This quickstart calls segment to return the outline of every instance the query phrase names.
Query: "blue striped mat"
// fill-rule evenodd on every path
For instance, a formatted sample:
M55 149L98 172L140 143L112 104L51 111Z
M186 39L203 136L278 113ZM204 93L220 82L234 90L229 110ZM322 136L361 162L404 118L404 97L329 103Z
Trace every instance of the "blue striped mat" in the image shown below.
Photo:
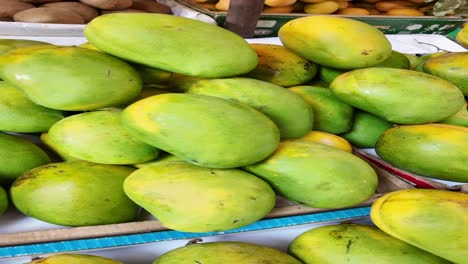
M333 221L363 217L370 216L370 207L364 207L360 208L356 208L325 212L314 213L302 215L260 220L247 226L240 228L222 232L200 233L190 233L174 231L173 230L152 232L140 234L124 235L117 236L96 238L65 241L25 245L2 247L0 249L0 258L14 257L39 254L46 254L70 251L77 251L115 247L127 246L141 244L171 240L196 238L223 234L227 234L268 229L322 222L329 221Z

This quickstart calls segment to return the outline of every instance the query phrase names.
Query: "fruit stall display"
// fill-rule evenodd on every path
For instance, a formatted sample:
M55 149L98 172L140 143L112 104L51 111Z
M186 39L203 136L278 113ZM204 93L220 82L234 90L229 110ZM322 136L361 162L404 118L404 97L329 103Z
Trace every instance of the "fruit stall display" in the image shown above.
M360 21L334 16L312 16L291 20L278 31L282 45L250 44L237 35L218 26L187 18L164 14L119 13L96 17L86 27L84 33L88 42L80 46L60 46L28 40L0 40L0 132L0 207L2 212L10 205L29 217L60 226L85 227L133 222L138 219L140 208L145 209L169 229L189 233L222 232L244 227L263 219L273 210L279 196L304 207L333 210L355 206L374 197L379 183L377 168L353 153L353 148L374 148L380 158L397 168L426 177L463 183L468 182L468 116L466 100L468 93L468 52L441 52L419 57L394 51L382 31ZM240 243L194 244L163 254L153 263L235 263L247 257L251 263L314 263L318 260L335 263L352 258L357 263L395 262L400 263L462 263L468 258L464 236L468 234L468 194L444 190L409 189L386 192L373 202L370 216L375 227L344 224L313 229L291 241L288 254L260 246ZM83 259L84 263L119 263L81 255L58 255L32 263L62 263L68 259ZM39 138L39 145L26 140L24 135ZM357 42L348 35L358 35L368 41ZM357 239L364 250L353 250ZM320 30L304 30L312 25Z
M329 14L352 15L364 16L369 15L406 16L423 16L427 15L432 16L434 15L439 16L460 14L460 11L464 5L463 1L452 1L452 4L447 1L404 0L265 0L265 4L263 9L263 13L295 13L318 14ZM193 0L206 8L215 11L228 11L230 0Z

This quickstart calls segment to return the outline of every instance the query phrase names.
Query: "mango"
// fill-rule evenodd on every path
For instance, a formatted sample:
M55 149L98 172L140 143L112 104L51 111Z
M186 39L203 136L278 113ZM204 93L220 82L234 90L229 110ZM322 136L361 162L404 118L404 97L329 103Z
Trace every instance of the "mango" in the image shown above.
M373 68L368 68L355 70L342 74L330 84L330 88L334 95L344 102L355 107L380 117L391 123L402 124L420 124L440 121L456 113L462 106L465 100L460 90L454 85L449 82L438 77L423 73L410 70L402 69L371 67Z
M449 81L454 84L462 91L465 96L468 96L468 52L454 52L452 53L447 53L430 59L426 61L423 67L424 71L428 73Z
M165 253L153 262L153 264L189 264L193 263L214 264L237 264L241 263L258 264L265 264L269 263L282 264L300 264L302 263L289 255L276 249L260 245L243 242L234 242L223 241L219 242L213 242L197 244L193 244L178 248Z
M370 165L353 154L327 146L321 144L302 141L282 141L276 151L265 160L245 167L247 171L254 173L266 181L281 195L291 201L311 207L322 208L338 208L356 205L370 198L375 192L377 185L377 175Z
M337 77L343 73L347 71L345 70L336 69L332 68L323 66L321 66L319 70L319 74L320 80L324 81L325 83L329 84Z
M428 124L424 125L398 126L385 131L378 140L375 148L376 152L381 158L394 166L420 175L444 180L464 182L468 182L468 128L442 124Z
M281 138L285 139L298 138L303 136L311 130L313 125L313 114L312 109L306 101L300 96L280 86L264 81L254 79L237 77L237 78L214 79L200 80L195 83L185 92L193 94L199 94L217 97L247 105L257 110L265 115L272 120L279 129Z
M369 67L379 63L385 60L391 55L392 49L391 44L382 32L370 25L359 21L347 18L331 16L323 16L318 15L298 18L290 21L283 25L279 30L278 35L283 45L305 59L309 60L318 64L333 68L342 69L351 69ZM356 36L351 38L348 36Z
M142 85L138 73L128 64L107 54L89 49L74 47L46 46L36 46L23 48L14 50L0 57L0 77L12 85L22 90L29 99L35 103L50 108L60 110L78 111L93 110L106 107L117 106L129 102L139 94Z
M24 47L32 46L49 45L51 45L49 43L38 41L33 40L13 39L0 39L0 55L2 55L12 50Z
M305 141L322 144L346 151L350 153L352 153L352 146L347 140L342 137L332 134L320 131L311 131L304 136L296 140L303 141Z
M63 264L67 263L82 264L123 264L122 262L107 258L104 257L85 254L59 253L61 254L56 254L43 258L35 259L26 264Z
M174 162L183 161L182 159L176 156L170 154L164 153L164 154L154 160L142 163L134 164L131 165L136 168L141 168L158 164L166 162Z
M84 226L110 224L132 221L138 216L139 207L126 196L123 190L124 179L135 170L129 167L92 163L84 161L74 161L53 163L35 168L25 173L15 180L10 189L12 202L19 211L29 216L52 224L68 226Z
M468 232L468 194L440 190L420 189L409 189L388 193L376 200L371 208L371 218L374 224L386 233L398 239L455 263L465 263L468 258L468 241L465 236Z
M410 63L410 68L408 69L414 70L416 67L420 62L420 57L417 56L413 54L402 54L408 59Z
M140 74L143 84L154 84L163 83L169 81L172 76L172 73L164 70L149 67L142 65L137 64L133 64L133 66L137 71Z
M261 80L282 86L293 86L302 84L312 79L317 74L317 65L300 57L283 46L271 44L249 44L257 53L259 61L255 69L254 69L245 75L247 77Z
M337 1L328 0L326 1L322 1L318 3L305 4L304 7L304 13L311 14L330 14L338 10L340 6Z
M414 69L414 70L422 72L424 72L424 65L426 61L430 59L435 57L440 56L447 53L446 51L442 51L440 52L436 52L428 54L422 55L424 56L419 57L420 62L416 66Z
M385 60L373 66L374 67L385 67L403 69L410 69L411 65L410 61L409 60L405 55L401 53L396 51L392 51L391 55Z
M157 84L166 82L170 80L173 74L173 73L159 69L154 68L145 66L140 64L132 64L132 66L136 69L140 76L142 80L143 84ZM87 42L77 46L79 47L86 48L98 51L99 51L103 52L100 50L92 44L88 42Z
M141 100L129 106L123 111L122 120L124 126L140 140L194 164L215 168L233 168L258 162L271 154L276 148L279 142L279 130L273 122L263 114L248 106L212 96L193 94L181 94L169 93L154 96Z
M466 48L468 48L468 26L466 26L466 23L465 23L461 30L456 34L456 39L457 43Z
M8 184L12 182L23 173L31 169L51 162L49 156L40 148L36 145L22 137L0 132L0 165L0 183L4 184Z
M296 87L287 88L293 92L298 94L312 107L314 119L313 122L313 126L314 130L335 134L343 133L351 129L353 116L354 108L340 100L334 95L330 89L321 87L309 86L296 86Z
M9 202L8 203L8 198L7 194L5 190L1 185L0 188L0 216L7 210Z
M62 161L72 161L81 160L66 153L64 152L59 149L59 147L55 146L53 142L50 139L48 133L41 133L40 138L41 143L49 150L54 154L58 156Z
M339 135L348 140L354 146L358 148L374 148L376 144L379 137L388 129L390 129L394 125L379 117L363 111L356 111L354 117L353 124L351 130L345 133Z
M162 14L124 13L115 13L104 16L100 16L90 22L85 28L84 33L89 42L102 51L129 61L159 69L197 77L214 78L229 77L246 73L254 69L259 61L255 52L243 38L228 30L215 25L193 19L177 16Z
M30 100L18 89L0 80L0 131L5 131L25 133L45 132L56 122L63 118L64 114L62 111L51 109L35 104Z
M135 137L122 125L121 121L122 111L118 110L101 110L72 115L63 119L52 126L48 133L48 139L51 145L57 148L61 152L79 159L97 163L110 164L121 164L121 165L145 162L156 158L159 153L159 150L139 140Z
M126 194L134 201L157 218L164 226L178 231L189 232L215 232L238 228L252 223L262 218L269 213L275 204L275 193L267 183L249 173L235 169L212 169L195 165L182 161L161 163L138 169L126 179L123 186Z
M127 105L122 107L124 108L129 105L138 101L145 98L165 93L170 93L171 91L164 89L156 88L150 85L145 85L137 97L136 97Z
M468 127L468 105L466 101L465 102L461 109L453 115L448 117L447 119L442 120L437 123L440 123L454 125Z
M91 49L93 50L100 51L99 49L92 44L88 42L87 42L85 43L84 43L80 45L78 45L78 47Z
M368 263L391 264L395 263L402 264L449 264L450 262L402 241L389 235L375 227L355 224L330 225L317 227L303 233L294 239L289 245L289 253L294 256L306 264L325 263L342 263L359 264Z

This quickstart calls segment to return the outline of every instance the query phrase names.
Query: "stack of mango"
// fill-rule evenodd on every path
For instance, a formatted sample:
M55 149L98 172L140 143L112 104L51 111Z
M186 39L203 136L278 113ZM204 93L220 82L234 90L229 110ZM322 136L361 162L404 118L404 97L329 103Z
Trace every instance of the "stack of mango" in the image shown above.
M170 7L152 0L114 0L110 1L104 0L82 0L78 1L50 0L1 0L0 11L0 21L13 21L18 22L41 23L78 24L86 24L94 18L102 14L118 12L160 13L171 14L172 12Z
M265 5L262 13L295 13L320 14L359 15L357 16L374 15L403 16L417 16L432 15L430 11L432 11L433 3L427 3L423 0L265 0ZM227 11L229 6L230 0L194 0L210 10L219 11Z
M84 226L134 221L141 206L171 229L188 232L214 232L239 228L263 218L274 207L277 194L305 206L332 209L356 205L370 198L375 192L378 182L376 173L370 165L351 153L351 144L358 147L375 147L381 157L395 166L430 177L463 182L468 181L468 134L465 95L467 95L467 53L440 53L420 58L394 52L385 35L370 25L346 18L318 16L295 19L280 29L279 36L284 46L249 44L238 35L217 26L186 18L160 14L120 14L97 17L86 26L85 35L89 42L80 47L68 47L23 40L2 40L0 61L0 130L7 132L0 134L0 180L8 190L13 205L24 214L43 221L64 226ZM453 261L466 260L466 242L459 236L467 233L467 194L435 190L412 190L386 194L373 205L373 222L391 236ZM42 149L17 134L40 134L41 142L62 159L56 162ZM313 243L299 241L291 245L291 252L305 263L314 263L304 251L304 244L313 247ZM4 209L9 199L2 189L0 203ZM406 252L407 244L397 241L394 247ZM161 260L155 263L183 263L175 260ZM349 249L352 240L341 240ZM357 43L350 35L367 41ZM418 257L425 251L412 249ZM446 263L433 255L436 263ZM340 238L354 235L335 235Z

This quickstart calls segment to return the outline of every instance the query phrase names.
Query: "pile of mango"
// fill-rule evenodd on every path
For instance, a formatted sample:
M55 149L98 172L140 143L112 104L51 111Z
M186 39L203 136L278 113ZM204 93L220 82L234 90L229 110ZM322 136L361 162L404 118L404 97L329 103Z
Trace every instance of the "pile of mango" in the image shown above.
M0 187L0 209L4 211L9 200L21 213L46 222L67 226L87 226L135 221L143 207L166 227L183 232L218 232L246 226L266 216L275 205L277 194L304 206L329 209L353 206L367 200L375 194L378 183L376 172L367 162L352 154L352 147L375 148L379 156L396 167L434 178L467 182L468 170L467 86L468 53L439 53L419 58L395 52L384 34L368 24L340 17L318 16L296 19L284 25L278 34L283 45L250 44L237 35L218 26L191 19L169 15L120 13L101 16L91 21L84 30L88 42L79 47L55 45L25 40L1 40L0 46L0 126L0 182L8 190L9 198ZM388 203L389 195L374 204L373 220L383 231L406 242L448 259L452 258L432 249L427 229L446 230L447 241L460 241L461 250L465 240L454 237L466 233L468 195L448 192L415 190L408 193L408 197ZM309 263L299 247L290 251L304 262ZM155 263L182 263L170 257ZM41 140L35 144L25 138L37 135ZM286 259L284 263L299 263Z
M433 4L429 4L422 0L265 0L263 13L295 13L320 14L359 15L357 16L376 15L399 16L418 16L431 15ZM199 4L213 11L228 11L230 0L194 0Z

